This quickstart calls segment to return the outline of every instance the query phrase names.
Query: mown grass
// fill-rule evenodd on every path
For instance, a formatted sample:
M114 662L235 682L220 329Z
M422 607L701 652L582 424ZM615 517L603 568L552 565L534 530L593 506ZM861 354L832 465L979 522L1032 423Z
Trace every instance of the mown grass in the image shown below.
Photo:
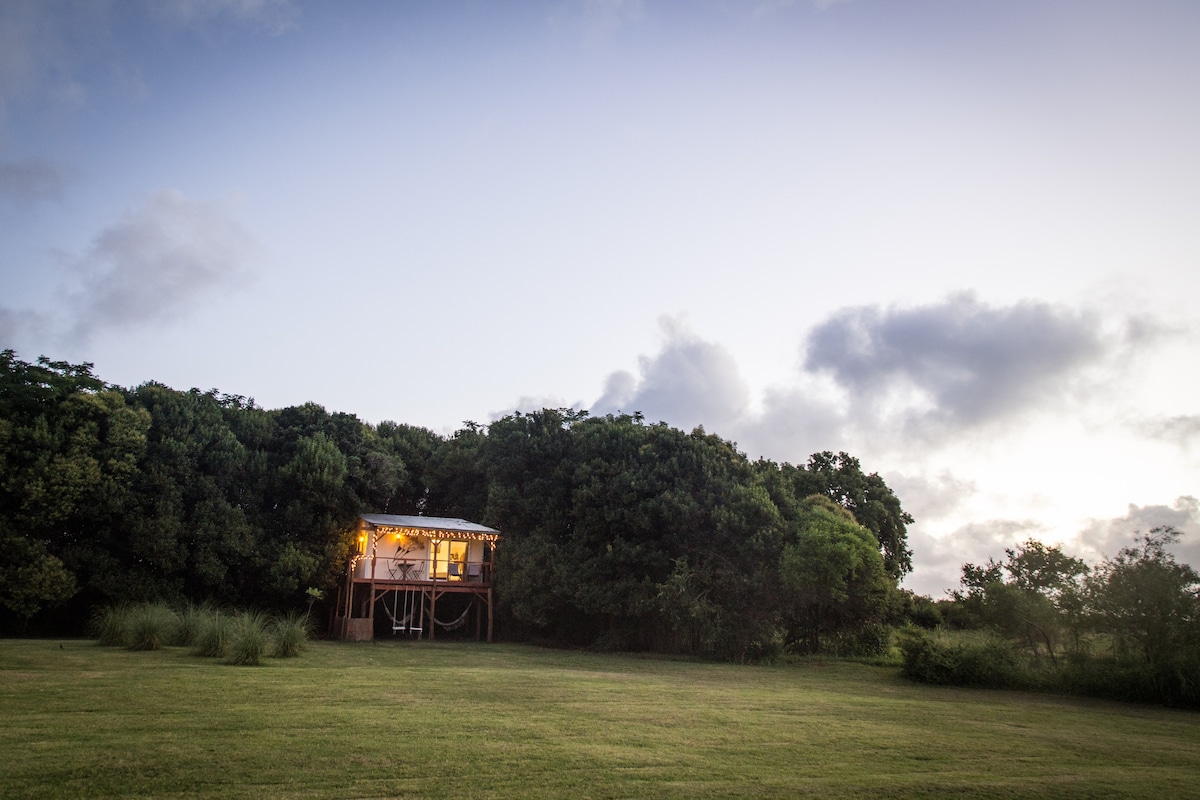
M173 647L144 652L98 647L91 641L0 641L0 792L4 797L317 798L374 797L491 798L945 797L1194 797L1200 776L1200 714L1023 693L929 687L905 682L892 667L813 661L775 667L748 667L466 643L309 643L303 659L271 660L259 669L235 669Z

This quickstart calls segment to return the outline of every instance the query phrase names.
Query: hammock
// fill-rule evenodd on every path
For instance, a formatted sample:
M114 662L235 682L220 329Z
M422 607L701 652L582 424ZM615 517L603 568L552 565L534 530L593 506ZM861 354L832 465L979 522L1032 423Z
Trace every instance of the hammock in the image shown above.
M434 622L441 626L444 630L456 630L462 627L466 624L467 617L471 609L471 605L469 603L461 616L451 622L443 622L434 618Z

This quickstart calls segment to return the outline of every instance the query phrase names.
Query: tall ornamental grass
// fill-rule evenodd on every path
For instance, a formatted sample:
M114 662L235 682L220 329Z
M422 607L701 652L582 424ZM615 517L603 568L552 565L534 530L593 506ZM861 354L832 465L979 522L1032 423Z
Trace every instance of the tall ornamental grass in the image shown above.
M156 602L141 604L133 607L128 614L125 646L132 650L158 650L172 642L179 627L179 614L166 603Z
M270 642L269 627L269 618L261 612L248 611L237 614L231 625L231 634L226 651L226 662L232 664L252 666L260 664L263 657L267 653Z
M308 615L293 611L272 621L271 629L273 646L272 655L278 658L287 658L299 656L310 635L310 620Z
M190 652L197 656L222 658L226 656L227 650L233 631L233 621L230 616L216 609L211 608L199 618L198 630Z
M197 604L188 601L178 611L179 623L173 645L191 648L195 646L209 618L216 613L216 609L208 602Z
M89 630L100 645L126 647L133 650L155 650L169 645L189 648L191 655L224 659L229 664L258 665L264 657L289 658L298 656L311 636L311 623L308 615L294 611L276 619L257 611L229 612L219 609L209 603L197 604L189 603L177 610L162 602L132 604L121 604L99 608L89 621Z
M115 647L124 646L126 641L126 632L129 614L129 606L125 604L102 606L94 611L89 623L89 632L97 641L97 645Z

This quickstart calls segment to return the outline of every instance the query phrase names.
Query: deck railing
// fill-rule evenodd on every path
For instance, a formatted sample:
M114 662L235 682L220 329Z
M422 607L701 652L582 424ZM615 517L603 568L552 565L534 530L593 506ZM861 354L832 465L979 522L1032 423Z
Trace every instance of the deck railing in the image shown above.
M435 563L427 559L414 559L401 557L375 556L373 574L370 556L367 558L363 577L372 578L376 580L410 582L423 582L442 581L486 584L491 582L492 572L492 563L480 561L444 561L439 559L436 563L436 571L431 578L431 570Z

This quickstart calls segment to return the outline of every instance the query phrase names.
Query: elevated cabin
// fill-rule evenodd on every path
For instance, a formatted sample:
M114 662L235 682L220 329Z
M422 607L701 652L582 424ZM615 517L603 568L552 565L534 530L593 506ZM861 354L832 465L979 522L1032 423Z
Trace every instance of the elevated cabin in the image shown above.
M476 638L482 637L485 620L487 642L493 639L493 592L492 575L494 548L501 536L497 530L461 519L402 515L366 514L357 521L356 550L348 564L345 587L339 593L333 629L335 635L346 640L372 640L377 634L433 638L437 629L458 630L473 624Z

